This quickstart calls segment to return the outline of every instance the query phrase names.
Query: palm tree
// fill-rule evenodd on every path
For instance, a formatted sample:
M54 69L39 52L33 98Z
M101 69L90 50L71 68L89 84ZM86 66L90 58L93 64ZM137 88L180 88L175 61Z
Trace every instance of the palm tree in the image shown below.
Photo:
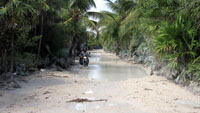
M11 66L10 70L11 74L13 72L14 64L14 55L15 51L14 46L14 42L16 37L15 34L15 30L19 27L21 27L26 24L26 23L28 19L26 18L30 18L26 15L30 14L32 15L36 14L35 8L34 10L33 7L28 4L25 3L25 2L18 0L8 0L10 1L5 1L4 4L7 4L0 9L0 14L3 18L5 20L6 28L7 29L8 29L11 34L11 64L10 62Z
M92 7L96 7L94 0L70 0L68 4L68 7L67 8L69 12L69 18L63 23L68 24L70 22L72 22L73 26L73 30L71 42L69 49L69 57L75 57L75 50L77 46L78 42L79 41L81 36L80 37L80 33L76 32L78 31L78 25L79 27L78 23L87 22L87 25L92 26L93 26L94 29L95 24L90 20L88 19L87 10L88 10Z
M40 15L40 23L41 29L40 27L41 32L40 30L40 37L41 35L39 42L38 51L36 60L35 64L38 65L38 62L40 55L42 42L44 29L44 16L47 10L48 11L50 8L46 1L41 0L40 2L35 2L37 3L33 5L38 9L38 15Z
M120 49L122 45L121 43L122 37L119 35L120 27L125 18L127 17L130 12L136 5L136 3L134 1L130 0L117 0L114 2L113 2L110 0L105 0L108 2L108 6L112 9L112 12L104 11L100 13L104 16L101 16L100 19L99 24L102 28L102 31L106 31L107 33L110 32L112 36L113 37L109 37L114 41L116 55L119 55ZM108 29L106 30L104 29ZM109 29L109 31L108 30Z

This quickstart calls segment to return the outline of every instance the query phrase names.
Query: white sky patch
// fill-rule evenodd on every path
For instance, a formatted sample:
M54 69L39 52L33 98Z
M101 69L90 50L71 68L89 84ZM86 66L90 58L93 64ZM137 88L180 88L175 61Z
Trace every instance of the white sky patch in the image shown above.
M88 11L100 12L101 11L111 11L111 9L105 4L108 3L104 0L94 0L96 4L96 8L92 8Z
M113 11L107 6L107 2L104 0L94 0L96 4L96 8L94 8L94 7L87 11L96 12L107 11L111 11L109 12ZM89 29L86 30L94 32L96 35L96 32L91 30L92 29L87 28ZM91 20L98 21L98 19L90 18ZM110 1L114 1L116 0L112 0Z

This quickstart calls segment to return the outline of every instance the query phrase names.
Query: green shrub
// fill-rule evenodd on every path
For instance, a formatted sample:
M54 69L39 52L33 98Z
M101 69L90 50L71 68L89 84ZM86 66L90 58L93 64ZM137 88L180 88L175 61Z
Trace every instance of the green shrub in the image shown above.
M200 57L199 57L189 63L187 66L187 68L185 72L183 74L183 78L184 76L186 81L186 79L196 81L200 83Z
M197 56L197 48L196 48L199 41L194 38L197 36L197 30L195 25L194 27L194 19L188 15L178 15L176 20L173 24L168 22L164 22L158 32L158 36L154 39L154 46L156 53L166 60L169 61L169 66L173 68L178 68L184 66L186 66L189 61Z

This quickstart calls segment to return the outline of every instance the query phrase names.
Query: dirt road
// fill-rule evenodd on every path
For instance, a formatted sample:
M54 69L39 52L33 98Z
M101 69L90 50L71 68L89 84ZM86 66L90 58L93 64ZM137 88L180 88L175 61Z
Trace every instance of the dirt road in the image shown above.
M200 97L191 93L184 88L169 81L166 78L157 76L148 76L144 70L134 65L123 62L113 55L108 53L104 53L101 49L97 51L93 51L89 67L87 68L77 65L68 71L63 72L49 71L42 72L33 76L27 77L29 79L28 83L23 83L22 88L10 91L3 91L3 96L0 96L0 113L200 113Z

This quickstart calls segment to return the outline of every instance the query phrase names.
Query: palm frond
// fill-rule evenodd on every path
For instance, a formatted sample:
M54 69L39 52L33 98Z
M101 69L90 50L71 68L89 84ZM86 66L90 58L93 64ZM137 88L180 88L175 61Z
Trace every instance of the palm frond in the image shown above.
M72 8L78 8L78 9L86 11L92 7L96 7L96 5L94 1L95 0L71 0L69 4L71 5L69 5L71 9Z
M118 5L118 4L115 3L110 0L104 0L108 2L107 5L112 11L116 13L120 11L120 9Z
M70 18L65 21L64 20L64 24L67 24L73 20L74 19Z
M129 14L122 22L120 28L119 35L122 36L126 34L132 30L134 28L138 27L138 26L140 23L140 17L141 17L143 13L142 14L143 10L141 9L137 9L133 11L129 13Z
M85 25L94 30L96 30L96 23L92 20L91 20L87 17L82 17L82 20Z
M86 13L86 16L91 17L95 19L100 19L104 17L104 15L102 13L98 12L92 12L90 11Z

